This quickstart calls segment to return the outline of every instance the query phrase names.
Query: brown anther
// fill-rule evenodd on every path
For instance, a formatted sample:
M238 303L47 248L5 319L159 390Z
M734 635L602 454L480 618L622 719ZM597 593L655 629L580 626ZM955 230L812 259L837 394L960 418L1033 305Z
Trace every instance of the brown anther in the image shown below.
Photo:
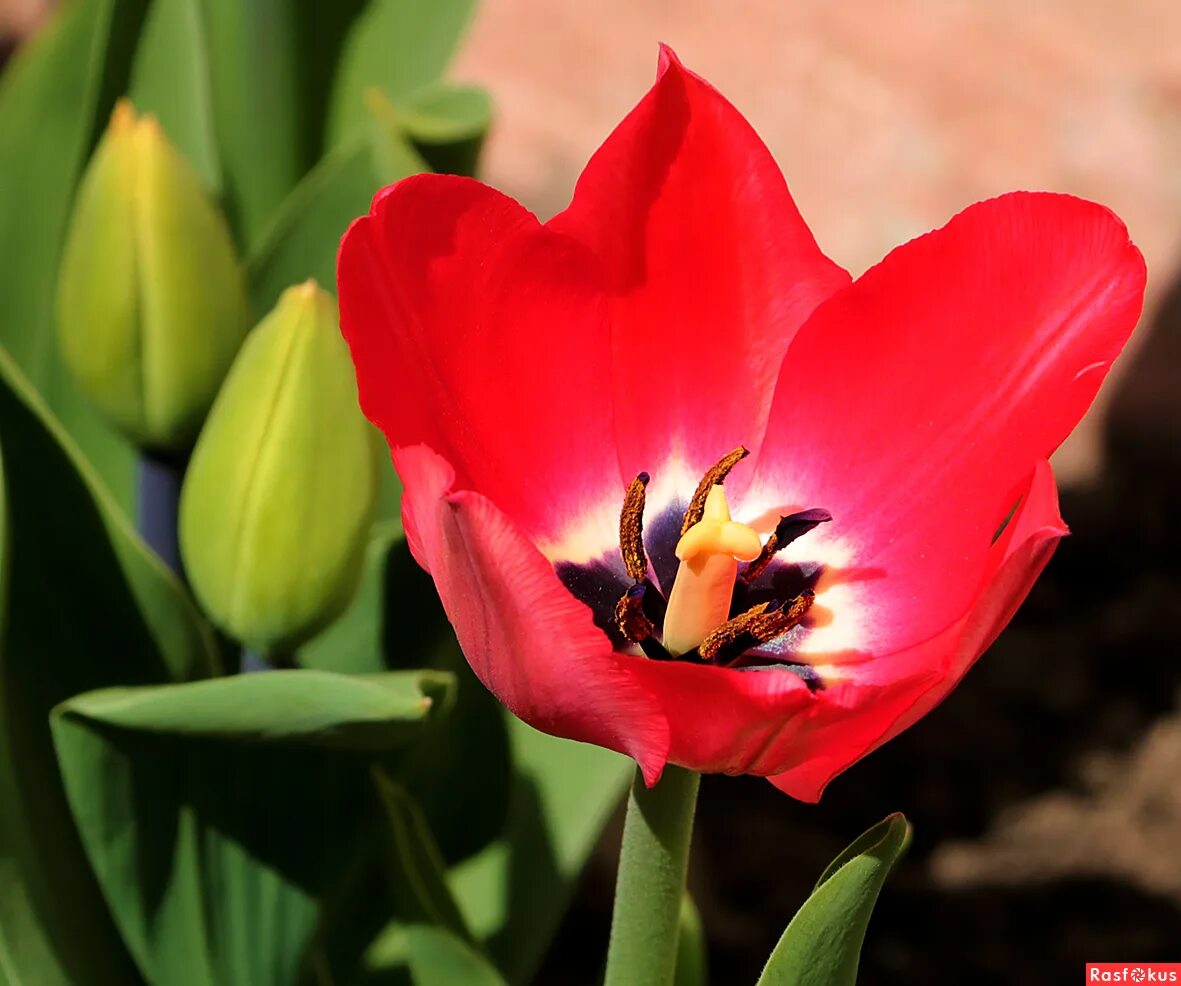
M810 508L781 517L775 529L764 544L759 556L745 567L741 573L741 578L748 584L755 582L768 568L775 554L799 537L813 529L820 524L831 520L831 515L826 509Z
M733 467L749 454L749 450L741 445L723 457L707 471L700 481L685 513L681 531L682 536L694 525L702 520L706 499L713 486L722 484Z
M633 587L621 597L616 606L614 616L616 624L626 639L636 643L641 643L654 635L655 627L644 611L643 602L646 585L640 584Z
M641 472L630 484L626 492L620 516L620 548L626 572L633 582L639 583L647 578L648 563L643 543L643 516L646 493L646 487L650 477L646 472Z
M754 622L763 617L772 603L764 602L729 620L708 634L697 650L704 660L713 661L719 653L743 637Z
M725 663L738 657L747 650L780 637L800 622L812 606L815 596L811 590L806 590L787 604L781 607L771 603L761 603L723 624L708 635L697 650L704 660Z
M812 606L815 598L813 590L805 590L788 604L764 614L753 621L748 630L760 645L781 636L800 622Z

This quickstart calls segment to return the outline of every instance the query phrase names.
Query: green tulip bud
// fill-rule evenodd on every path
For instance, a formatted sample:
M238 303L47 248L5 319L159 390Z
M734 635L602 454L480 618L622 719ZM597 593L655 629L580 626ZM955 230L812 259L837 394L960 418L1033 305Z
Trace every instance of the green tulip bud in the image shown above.
M59 277L58 317L63 358L82 389L107 418L141 446L162 450L188 450L249 326L244 281L224 219L204 191L192 169L167 140L153 116L137 117L129 102L120 101L80 184Z
M310 280L284 292L276 306L248 336L199 436L180 496L179 536L183 562L196 596L216 624L233 637L262 654L287 654L332 620L346 607L358 583L377 496L379 452L375 434L359 410L352 362L338 327L335 300Z

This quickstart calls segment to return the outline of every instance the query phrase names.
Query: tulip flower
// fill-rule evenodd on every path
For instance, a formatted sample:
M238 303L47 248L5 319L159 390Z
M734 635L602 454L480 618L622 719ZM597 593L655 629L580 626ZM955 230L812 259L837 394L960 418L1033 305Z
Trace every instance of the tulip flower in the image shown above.
M1065 532L1048 458L1085 412L1140 314L1146 269L1123 224L1106 207L1061 194L1012 193L971 206L937 230L899 247L855 280L819 250L767 148L728 101L663 49L656 83L589 161L567 209L544 224L510 198L471 180L427 174L383 189L343 238L338 268L342 329L351 347L363 410L384 432L405 488L403 510L410 549L432 576L471 667L512 712L541 730L630 754L652 785L669 762L699 772L761 775L796 798L815 801L832 778L931 710L951 691L1012 616Z

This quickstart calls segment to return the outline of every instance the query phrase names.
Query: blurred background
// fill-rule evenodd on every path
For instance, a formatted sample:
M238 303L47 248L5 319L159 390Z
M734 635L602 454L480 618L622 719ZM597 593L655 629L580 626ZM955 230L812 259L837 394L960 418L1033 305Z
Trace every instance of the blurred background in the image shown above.
M1102 201L1123 217L1149 262L1149 294L1142 328L1088 420L1057 458L1064 516L1073 529L1012 626L942 708L833 783L820 806L799 805L755 779L706 778L691 878L711 944L715 983L749 982L826 861L878 816L900 809L916 824L914 849L889 884L874 917L862 965L863 984L1075 982L1086 961L1181 960L1181 531L1176 506L1181 486L1181 43L1181 5L1163 0L962 0L893 2L599 0L561 5L543 0L495 0L481 6L451 76L488 87L497 105L481 176L546 217L564 206L585 159L651 83L660 39L728 95L769 144L823 250L855 273L973 201L1016 188L1054 189ZM593 983L607 928L619 824L607 832L538 983ZM8 51L45 16L46 0L0 0L0 28Z

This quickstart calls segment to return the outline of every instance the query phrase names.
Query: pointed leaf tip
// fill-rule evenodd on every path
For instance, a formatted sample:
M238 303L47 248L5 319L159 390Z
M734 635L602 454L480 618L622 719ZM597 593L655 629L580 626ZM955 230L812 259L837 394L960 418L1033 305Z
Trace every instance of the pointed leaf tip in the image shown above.
M911 839L911 825L901 813L893 813L853 841L823 872L813 892L791 921L769 959L757 986L855 986L861 949L872 910L889 872L908 847Z

